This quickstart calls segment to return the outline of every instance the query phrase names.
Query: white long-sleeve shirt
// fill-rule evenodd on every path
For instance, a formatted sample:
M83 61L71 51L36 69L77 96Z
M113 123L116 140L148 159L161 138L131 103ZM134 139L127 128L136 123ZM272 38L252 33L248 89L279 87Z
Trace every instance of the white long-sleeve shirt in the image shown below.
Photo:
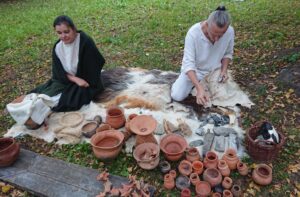
M184 54L182 63L181 72L186 73L191 70L194 70L199 78L202 79L211 71L215 70L217 68L221 67L221 59L226 58L232 59L233 55L234 39L234 31L233 27L229 26L227 30L219 40L212 44L205 35L201 27L201 23L195 23L189 30L186 36L185 41Z

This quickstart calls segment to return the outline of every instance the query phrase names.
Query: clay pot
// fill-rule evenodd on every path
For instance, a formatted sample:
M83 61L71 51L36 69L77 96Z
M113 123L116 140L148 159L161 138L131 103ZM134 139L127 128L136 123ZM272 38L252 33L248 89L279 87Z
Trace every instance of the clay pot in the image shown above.
M200 161L194 161L192 164L193 172L198 174L199 176L203 171L203 167L204 169L203 163Z
M242 191L240 186L238 185L233 185L233 187L231 189L231 193L232 193L234 197L240 197L242 195Z
M191 174L192 172L192 165L189 161L185 160L182 160L179 165L178 168L178 169L180 173L181 174L187 176Z
M124 113L122 108L118 107L112 107L108 109L107 108L106 117L106 123L110 125L111 127L116 129L120 128L124 126L126 121L125 118Z
M183 190L185 188L189 188L190 186L190 181L188 177L183 175L179 175L176 179L176 188L180 190Z
M169 190L174 188L175 186L175 182L173 177L169 174L165 174L164 179L164 186L166 189L170 189Z
M239 173L244 176L246 176L248 173L248 168L246 164L240 161L237 163L237 168Z
M220 193L216 192L212 194L212 197L222 197L222 195Z
M226 190L226 188L223 192L223 197L233 197L233 196L230 190Z
M177 176L176 170L170 170L169 173L175 180Z
M218 162L218 157L215 152L211 151L208 151L206 154L204 161L204 163L203 161L205 167L208 168L217 168Z
M188 148L186 151L186 159L191 162L195 161L200 160L200 155L197 148L193 147L192 148Z
M191 173L190 176L190 181L195 187L196 183L197 183L201 180L200 179L198 175L199 174L193 173Z
M139 115L136 114L130 114L127 119L126 124L125 122L125 127L128 132L131 132L130 128L130 124L128 123L135 117Z
M271 183L272 181L272 168L265 164L258 164L254 170L253 170L252 174L252 178L254 182L260 185L267 185Z
M133 152L133 155L139 166L144 169L149 170L154 169L159 163L159 153L160 151L158 145L153 143L146 143L138 145Z
M184 188L181 192L181 197L191 197L191 193L190 189L186 188Z
M160 148L164 154L167 160L174 161L178 161L183 155L183 154L187 147L187 143L184 137L181 136L177 134L166 134L160 141Z
M209 183L205 181L201 181L197 183L195 189L195 190L197 194L198 195L202 197L209 196L211 191L211 187Z
M110 160L116 158L122 148L124 137L123 133L119 131L115 130L106 130L108 131L103 131L99 133L96 133L91 139L91 143L94 154L96 157L102 160Z
M222 182L222 185L224 189L230 189L232 186L233 182L231 178L229 177L225 177Z
M136 135L136 141L135 146L137 146L144 143L151 143L158 144L158 143L153 134L148 134L150 135L144 135L146 136L140 135Z
M204 171L203 176L204 181L206 181L213 187L221 183L222 181L222 176L220 172L215 168L209 168Z
M98 128L98 122L94 121L90 121L92 122L89 122L83 125L81 129L82 131L82 135L88 138L91 138L96 132L97 126Z
M171 170L171 166L169 162L165 161L163 161L159 163L160 171L165 174L166 173L167 173Z
M218 163L218 169L222 175L223 176L229 176L230 174L230 170L225 160L219 160Z
M157 121L150 115L139 115L130 120L129 125L130 131L138 135L139 135L143 136L152 134L156 129L157 125Z
M12 165L15 162L19 155L20 149L20 145L12 138L0 138L0 167L4 167Z
M238 158L235 150L230 148L229 149L228 148L222 158L224 160L225 160L230 170L235 170L237 168L237 164L239 160L239 158Z
M108 130L111 130L113 128L108 124L102 123L96 130L97 133L100 132Z

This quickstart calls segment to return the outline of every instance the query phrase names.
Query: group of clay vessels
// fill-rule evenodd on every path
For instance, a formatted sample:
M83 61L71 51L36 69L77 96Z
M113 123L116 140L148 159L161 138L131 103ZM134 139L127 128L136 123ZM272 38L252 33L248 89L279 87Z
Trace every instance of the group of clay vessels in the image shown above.
M234 149L228 149L220 160L214 151L208 151L203 161L202 162L197 149L195 148L188 148L186 152L185 159L181 161L178 167L179 176L176 175L176 171L171 169L167 161L160 162L161 172L166 173L164 176L164 187L167 189L172 189L176 186L181 192L181 197L187 197L191 196L190 184L194 186L197 196L209 196L211 195L215 197L220 196L230 197L242 196L242 190L240 186L236 184L234 184L229 174L236 169L242 176L247 176L249 170L246 164L239 160ZM267 164L258 164L252 172L252 178L255 183L262 185L267 185L271 183L272 179L272 170Z

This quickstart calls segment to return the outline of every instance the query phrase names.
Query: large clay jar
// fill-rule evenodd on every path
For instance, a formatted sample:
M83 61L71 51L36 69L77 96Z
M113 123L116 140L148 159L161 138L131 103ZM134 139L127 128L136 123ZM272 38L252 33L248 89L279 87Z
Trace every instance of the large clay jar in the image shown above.
M178 168L178 169L180 173L181 174L187 176L191 174L192 172L192 164L187 160L182 160L179 165Z
M166 134L160 141L160 148L164 154L164 155L167 160L174 161L178 161L183 155L183 154L187 147L187 143L184 137L181 136L177 134Z
M235 170L237 168L237 164L239 160L239 158L238 158L235 150L230 148L228 149L227 149L225 153L222 158L222 159L226 161L227 164L231 170Z
M195 190L197 194L198 195L202 197L205 197L210 195L211 191L211 187L209 183L205 181L201 181L197 183L195 189Z
M196 149L198 148L193 147L192 148L188 148L186 151L186 159L191 162L195 161L200 160L200 155L198 150Z
M164 179L164 186L165 188L170 190L174 188L175 186L175 181L173 177L169 174L165 174Z
M230 190L225 189L223 192L223 197L233 197L233 196Z
M103 131L95 134L91 139L91 143L94 155L98 158L102 160L110 160L116 158L120 152L122 148L124 137L123 133L119 131L115 130L106 130L108 131Z
M0 138L0 167L4 167L12 165L16 160L19 154L20 150L20 145L12 138Z
M160 150L157 144L151 143L146 143L138 145L133 152L133 155L139 166L144 169L149 170L154 169L159 163L159 154Z
M203 161L205 167L208 168L217 168L218 161L218 157L215 152L211 151L208 151L206 154L204 161L204 163Z
M200 179L197 173L191 173L190 176L190 181L195 187L196 185L200 180Z
M244 176L246 176L248 173L248 168L246 164L240 161L237 163L237 168L239 173Z
M190 189L186 188L184 188L181 192L181 197L191 197L191 193Z
M203 172L204 168L204 166L202 162L200 161L194 161L192 164L193 172L198 174L199 175Z
M222 181L222 176L220 172L215 168L209 168L204 171L203 176L204 181L206 181L213 187L221 183Z
M232 193L234 197L240 197L242 195L242 191L240 186L238 185L233 185L233 187L231 189L231 193Z
M272 168L265 164L258 164L254 170L253 170L252 174L252 178L254 182L260 185L267 185L271 183L272 179Z
M126 121L124 114L123 109L119 107L111 107L107 109L106 116L106 123L110 125L111 125L111 127L116 129L120 128L124 126Z
M231 171L230 170L225 160L219 160L218 163L218 169L222 175L223 176L227 177L228 176L229 176Z
M224 189L230 189L232 186L233 182L231 178L229 177L225 177L222 182L222 185Z

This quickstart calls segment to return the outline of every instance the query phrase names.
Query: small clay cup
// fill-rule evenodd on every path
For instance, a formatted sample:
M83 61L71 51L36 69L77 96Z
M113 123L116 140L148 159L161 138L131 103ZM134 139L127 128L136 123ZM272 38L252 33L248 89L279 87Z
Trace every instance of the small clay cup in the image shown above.
M248 166L244 163L240 161L237 163L237 168L239 173L243 176L249 175L248 174Z
M221 159L223 160L219 160L218 163L218 169L222 175L223 176L229 176L231 171L230 170L225 160Z
M194 161L192 164L193 172L198 174L198 175L202 174L203 170L204 170L204 166L202 162L200 161Z
M230 189L232 186L233 182L231 178L229 177L225 177L222 182L222 185L224 189Z
M180 190L183 190L185 188L189 188L190 186L190 181L188 177L183 175L179 175L176 179L176 188Z
M196 185L200 180L200 179L197 173L191 173L190 176L190 180L193 185L196 186Z
M89 122L83 125L81 129L82 131L82 135L88 138L91 138L96 132L97 127L98 129L98 122L94 121L90 121L92 122Z
M223 192L223 197L233 197L233 195L230 190L225 189Z
M233 185L231 189L231 193L232 193L234 197L240 197L242 194L242 190L240 186L235 184L236 185Z
M190 162L187 160L182 160L179 165L178 168L178 169L180 173L181 174L185 176L187 176L191 174L192 172L192 166L191 162Z

